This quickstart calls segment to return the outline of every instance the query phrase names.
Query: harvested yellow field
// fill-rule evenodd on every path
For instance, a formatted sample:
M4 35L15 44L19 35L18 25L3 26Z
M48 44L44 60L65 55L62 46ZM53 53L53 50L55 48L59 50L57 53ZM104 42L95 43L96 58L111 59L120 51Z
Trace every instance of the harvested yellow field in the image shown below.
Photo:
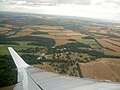
M119 47L120 46L120 42L116 41L106 38L103 39L103 40L115 45Z
M36 31L39 31L51 33L59 33L61 31L56 29L55 30L51 29L52 30L48 29L50 30L46 29L41 29Z
M117 82L120 82L120 59L117 59L113 58L115 59L111 58L101 58L100 60L96 61L94 61L86 63L82 63L80 64L82 71L82 72L84 76L85 77L92 78L100 80L109 80Z
M102 39L97 39L97 40L104 48L108 48L112 50L106 50L108 49L104 50L105 54L109 54L110 56L111 53L115 55L120 55L120 47L112 44L108 42L105 41L104 38L100 38Z
M56 45L55 46L63 45L68 43L70 42L66 39L55 39Z
M30 28L35 29L45 29L48 30L46 29L50 30L48 29L52 30L63 29L65 29L63 27L59 26L53 26L41 25L35 25Z
M78 32L76 32L72 30L65 29L63 32L65 35L70 36L87 36L84 34L82 34Z
M37 31L35 30L40 31L51 33L53 33L60 30L57 29L63 29L63 27L57 26L48 26L42 25L44 26L32 26L24 27L24 29L17 33L13 36L11 37L15 37L18 36L16 37L20 36L24 36L31 35L31 33ZM37 34L37 36L38 36L38 35Z
M55 46L63 45L69 42L66 37L62 36L58 36L50 35L31 35L34 36L39 37L50 38L54 39L56 43Z
M0 34L4 34L11 30L10 28L4 27L0 27Z
M42 35L42 36L43 37L48 37L54 39L56 42L56 46L65 44L69 42L69 39L79 39L84 36L86 35L79 33L78 33L71 30L38 30L44 32L48 32L49 35ZM36 35L39 36L41 36L41 35ZM37 36L35 35L33 35L35 36Z
M94 30L90 30L89 32L97 33L102 34L108 34L108 31L103 30L99 30L94 28Z
M31 33L35 30L33 30L30 28L26 28L22 30L16 33L16 34L10 37L14 37L25 36L31 35Z
M12 29L8 28L0 27L0 31L8 31Z
M120 38L109 38L114 41L120 42Z
M112 55L119 56L120 54L117 52L106 49L104 51L105 55Z
M43 34L35 35L31 35L33 36L42 37L51 38L55 40L56 44L55 46L62 45L70 42L69 39L79 39L84 36L86 35L79 33L78 33L71 30L65 29L62 27L60 27L56 26L58 27L52 26L48 26L50 27L46 26L48 27L42 26L44 27L40 26L38 30L37 28L37 31L46 32L49 34L47 35L41 35ZM35 27L34 28L35 30Z
M15 34L16 35L10 36L12 37L27 36L29 35L39 37L51 38L55 40L56 44L55 46L62 45L70 42L69 39L80 39L82 37L86 36L86 35L76 32L73 31L68 29L64 29L63 27L59 26L52 26L42 25L44 26L40 25L41 26L36 25L35 26L31 26L23 27L23 29ZM48 34L49 35L45 34L31 34L34 32L47 32Z
M12 28L13 26L9 24L0 24L0 26L8 28Z
M37 65L33 65L33 66L47 71L51 72L55 72L54 68L53 67L48 64L50 63L43 63L43 65L39 64Z

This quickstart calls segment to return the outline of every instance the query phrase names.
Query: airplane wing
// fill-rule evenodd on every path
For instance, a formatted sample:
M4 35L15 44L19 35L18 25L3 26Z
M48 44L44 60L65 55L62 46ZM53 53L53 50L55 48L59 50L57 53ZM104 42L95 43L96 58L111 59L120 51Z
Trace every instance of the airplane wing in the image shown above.
M95 80L91 79L86 79L75 77L68 76L64 76L59 74L54 74L56 73L49 72L33 67L29 65L15 52L13 48L9 47L8 48L10 53L13 59L15 64L16 64L18 71L18 83L15 85L14 90L120 90L120 83L116 83L100 81Z
M18 70L18 75L17 80L18 78L17 82L19 82L15 85L14 90L43 90L33 79L28 73L26 69L30 67L19 55L15 52L13 48L9 47L8 48L10 53L16 66Z

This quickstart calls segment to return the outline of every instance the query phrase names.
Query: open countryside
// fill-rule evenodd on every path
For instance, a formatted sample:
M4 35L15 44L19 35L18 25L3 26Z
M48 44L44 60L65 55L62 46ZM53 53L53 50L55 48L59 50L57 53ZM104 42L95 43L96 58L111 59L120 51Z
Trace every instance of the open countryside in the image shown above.
M15 66L8 52L7 47L13 47L25 61L29 64L44 70L70 76L80 77L80 73L82 74L84 78L91 78L101 80L106 80L116 82L120 82L120 72L119 67L120 69L120 24L116 23L104 22L97 20L96 19L92 21L91 19L76 18L72 17L72 19L62 16L58 16L40 15L30 14L6 13L2 12L1 14L0 12L0 19L3 19L0 23L0 72L2 76L2 74L6 75L6 69L8 70L7 74L9 78L4 77L0 79L0 81L4 80L4 83L0 83L0 87L12 85L16 83L16 79L13 79L17 77L16 73ZM7 65L8 67L5 66ZM5 82L8 81L10 82Z

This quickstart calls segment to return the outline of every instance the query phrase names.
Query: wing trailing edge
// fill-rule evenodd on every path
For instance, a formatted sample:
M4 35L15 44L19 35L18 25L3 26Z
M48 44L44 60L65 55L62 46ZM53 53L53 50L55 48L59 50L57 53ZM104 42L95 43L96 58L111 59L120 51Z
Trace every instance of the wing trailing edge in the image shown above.
M8 47L8 49L10 53L17 68L18 75L17 73L18 77L17 75L17 82L19 82L15 85L14 90L43 90L40 85L37 84L28 73L26 70L26 69L31 66L27 64L15 51L12 47Z

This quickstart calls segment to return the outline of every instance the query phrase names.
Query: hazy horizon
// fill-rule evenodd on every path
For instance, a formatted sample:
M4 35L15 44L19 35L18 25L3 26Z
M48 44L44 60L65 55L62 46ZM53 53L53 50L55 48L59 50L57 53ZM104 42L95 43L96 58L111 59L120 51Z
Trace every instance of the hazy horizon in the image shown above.
M17 12L23 12L39 14L43 14L58 15L72 16L83 17L99 19L109 20L120 21L119 17L120 13L120 0L68 0L70 1L64 0L35 0L37 1L31 0L0 0L0 5L1 3L0 10L0 11L4 11Z

